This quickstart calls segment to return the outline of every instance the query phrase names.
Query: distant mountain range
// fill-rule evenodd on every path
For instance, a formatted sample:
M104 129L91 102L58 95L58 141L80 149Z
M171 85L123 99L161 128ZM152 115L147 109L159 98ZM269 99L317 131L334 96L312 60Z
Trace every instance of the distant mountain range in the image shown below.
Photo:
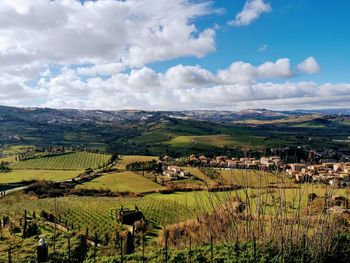
M281 119L296 116L313 114L322 115L350 115L350 109L336 109L310 110L278 111L263 109L250 109L239 111L221 111L207 110L185 111L154 111L132 110L109 111L97 110L56 109L46 108L20 108L4 106L0 106L0 120L12 120L17 121L21 120L45 123L99 123L108 124L141 121L163 118L168 118L205 121L214 122L231 122L249 119L266 120Z

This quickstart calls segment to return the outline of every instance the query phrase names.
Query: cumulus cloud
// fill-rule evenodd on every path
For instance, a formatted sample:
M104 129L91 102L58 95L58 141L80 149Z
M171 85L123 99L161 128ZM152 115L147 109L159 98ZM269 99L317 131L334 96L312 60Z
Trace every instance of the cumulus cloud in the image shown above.
M310 57L308 58L302 62L303 63L298 64L298 69L302 72L309 74L315 74L320 72L320 67L318 63L314 57Z
M313 82L290 82L274 83L270 82L230 83L223 83L217 74L207 74L207 70L197 67L176 66L163 73L158 73L148 68L142 68L126 74L121 73L106 80L96 78L80 81L71 76L59 76L48 82L40 83L38 88L47 90L49 95L42 106L59 107L75 107L92 109L147 109L158 110L201 109L238 109L242 107L257 107L262 106L270 108L293 108L307 106L311 108L319 103L326 105L326 101L333 102L338 101L338 106L347 104L346 98L350 98L350 84L345 83L331 84L331 83L319 85ZM78 101L74 95L78 93L83 94ZM65 85L59 85L65 82Z
M163 72L158 72L146 66L139 69L134 69L129 72L118 72L107 78L98 75L87 78L80 74L81 69L63 67L57 76L46 77L46 75L40 78L35 88L31 88L25 85L15 85L16 81L10 83L6 86L8 93L0 95L0 102L7 99L13 101L14 98L27 105L35 98L43 102L39 106L63 108L108 109L112 110L127 109L173 110L186 109L235 109L251 107L286 108L301 108L306 107L311 108L317 106L330 104L347 105L345 98L350 98L350 83L334 83L319 84L312 82L291 82L290 78L294 75L289 59L283 58L273 62L266 62L260 65L254 65L243 62L234 62L229 67L214 73L198 65L196 66L176 65ZM280 83L271 82L270 78L280 78ZM22 99L18 99L18 94L22 94Z
M254 21L256 20L264 13L270 12L272 9L270 4L264 2L264 0L247 0L242 11L236 15L235 19L231 21L229 21L229 25L234 26L240 27L241 26L246 26L250 24Z
M236 109L244 107L299 107L312 105L316 103L346 105L350 96L350 84L344 83L319 85L313 82L290 82L293 76L301 73L316 74L320 69L315 58L310 57L297 66L298 71L294 73L290 59L284 58L255 65L242 61L236 61L226 68L213 72L200 66L176 65L162 72L155 71L149 64L153 62L169 60L185 56L201 57L215 50L215 30L211 28L198 29L195 19L213 13L209 1L160 0L87 1L83 4L77 0L1 0L0 5L0 104L20 106L45 106L62 108L108 109L112 110L133 108L142 109ZM271 10L271 6L260 0L249 0L242 11L231 24L237 26L248 25L263 13ZM280 79L278 83L271 83L276 79Z
M193 22L195 18L209 14L213 11L208 3L191 3L181 0L164 1L160 0L135 0L117 1L113 0L93 1L87 1L83 4L77 0L66 1L36 0L31 1L21 0L5 0L0 2L0 65L21 65L25 63L42 62L56 64L101 64L115 62L121 62L133 67L139 67L151 62L161 61L184 56L192 56L201 57L215 50L215 31L209 28L200 31Z
M202 57L215 50L215 30L210 28L198 29L196 25L196 19L214 12L209 1L192 2L181 0L164 1L160 0L126 0L122 1L110 0L88 1L82 3L78 0L1 0L0 8L0 104L27 105L31 103L38 105L44 101L75 107L87 105L89 95L94 94L102 106L105 102L100 96L108 94L101 91L109 91L113 92L117 89L127 95L126 87L142 89L139 79L151 73L144 66L149 63L168 60L186 56ZM143 96L134 98L130 97L119 98L126 105L135 105L145 98ZM154 82L158 76L150 76L142 86L147 87ZM127 76L122 72L142 67L142 70L133 71ZM32 86L39 77L37 87ZM113 85L123 85L119 90ZM107 82L106 78L113 79Z
M76 72L80 75L92 76L103 75L113 75L121 72L125 70L126 66L122 63L108 63L104 64L97 64L92 66L78 67Z
M273 63L269 61L262 64L258 66L254 66L249 63L246 63L241 61L232 63L228 69L221 70L218 72L218 76L223 82L228 83L248 83L253 82L257 79L270 78L288 78L293 76L293 73L291 69L290 60L286 58L282 58Z

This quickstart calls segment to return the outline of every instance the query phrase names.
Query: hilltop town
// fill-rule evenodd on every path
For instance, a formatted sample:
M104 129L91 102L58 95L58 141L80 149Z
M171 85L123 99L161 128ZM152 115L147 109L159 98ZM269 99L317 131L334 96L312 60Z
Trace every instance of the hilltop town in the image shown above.
M168 156L161 158L165 163L173 163L173 165L165 166L163 168L163 174L173 180L184 179L188 178L191 175L175 164L188 165L196 167L207 167L225 169L248 169L264 171L276 171L284 173L290 177L295 178L295 181L299 183L311 182L328 184L337 187L343 187L350 186L350 162L325 162L309 164L305 163L286 163L278 156L274 156L268 157L264 156L258 159L249 157L235 158L236 157L231 158L227 156L219 156L212 158L202 155L198 157L193 154L188 157L182 158L178 158L174 160Z

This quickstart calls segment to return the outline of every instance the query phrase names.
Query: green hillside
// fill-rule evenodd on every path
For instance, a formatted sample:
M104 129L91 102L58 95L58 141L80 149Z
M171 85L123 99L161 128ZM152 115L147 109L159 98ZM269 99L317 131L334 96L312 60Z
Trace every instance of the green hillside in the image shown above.
M83 170L87 168L96 168L106 162L107 162L111 155L104 154L85 152L75 152L61 155L44 157L16 162L10 165L12 169L18 169L22 170L27 169L55 170Z

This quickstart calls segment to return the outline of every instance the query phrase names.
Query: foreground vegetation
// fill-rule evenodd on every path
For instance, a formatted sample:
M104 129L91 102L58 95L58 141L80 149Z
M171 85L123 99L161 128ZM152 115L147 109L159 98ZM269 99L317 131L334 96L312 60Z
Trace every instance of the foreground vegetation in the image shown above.
M13 262L35 262L35 252L39 235L44 236L48 243L51 262L140 262L143 258L150 262L258 262L290 262L347 262L350 256L349 245L349 230L350 219L348 215L336 211L347 208L350 193L348 189L336 189L326 185L306 184L296 184L284 174L271 171L240 170L236 169L228 170L184 166L183 169L191 172L198 179L189 179L163 183L156 178L161 176L155 172L159 167L156 156L124 156L99 169L100 161L111 156L96 153L80 152L14 162L10 172L0 174L0 183L13 183L25 178L59 181L82 175L72 182L51 183L43 182L32 185L23 192L18 191L0 198L0 262L7 260L10 252ZM119 211L133 210L142 211L145 218L145 226L140 230L133 230L132 225L121 224L117 219ZM42 164L50 170L19 170L12 168L24 163L29 167L28 161L37 167ZM123 242L131 242L135 246L132 252L125 253ZM123 233L132 233L133 239L129 241ZM94 169L88 169L94 162L98 166ZM69 167L73 170L54 170Z

